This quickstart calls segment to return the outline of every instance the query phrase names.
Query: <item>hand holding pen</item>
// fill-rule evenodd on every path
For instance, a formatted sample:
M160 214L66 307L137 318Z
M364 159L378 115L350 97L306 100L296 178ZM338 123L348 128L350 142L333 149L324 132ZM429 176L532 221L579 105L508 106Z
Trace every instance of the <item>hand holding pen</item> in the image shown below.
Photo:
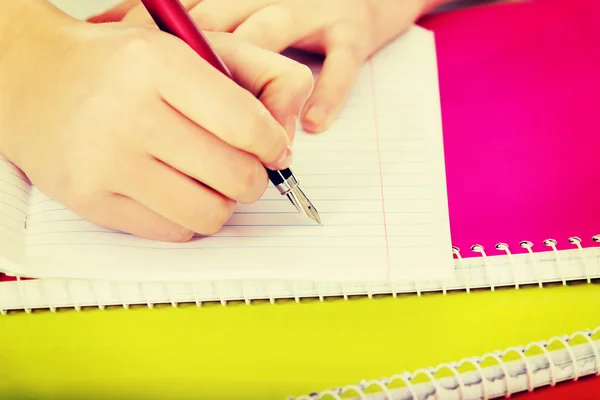
M200 56L220 72L233 81L234 77L213 49L206 38L198 28L184 6L177 0L142 0L142 2L160 29L181 39L188 45ZM319 224L321 221L317 210L300 188L299 183L289 168L278 166L274 169L267 166L268 177L281 194L286 196L298 211ZM295 127L296 119L289 121L286 125ZM242 123L239 129L241 134L246 128ZM243 69L243 64L238 68Z
M269 182L266 167L285 170L292 162L284 156L290 139L284 128L287 117L299 115L312 89L312 76L306 68L278 54L257 48L226 34L210 34L211 42L235 74L236 83L208 64L179 39L153 28L131 26L125 23L93 24L71 18L47 2L0 2L0 45L0 86L5 101L0 100L0 154L18 166L35 186L85 220L110 229L156 240L186 242L196 233L207 235L217 232L233 213L236 203L252 203L261 197ZM15 175L15 185L24 185L24 180ZM22 29L33 25L37 29Z

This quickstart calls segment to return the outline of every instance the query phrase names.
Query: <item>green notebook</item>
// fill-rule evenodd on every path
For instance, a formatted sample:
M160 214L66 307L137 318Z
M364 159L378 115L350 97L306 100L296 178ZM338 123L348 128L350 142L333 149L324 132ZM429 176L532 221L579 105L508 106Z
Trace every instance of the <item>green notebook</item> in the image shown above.
M192 305L121 308L46 311L14 312L0 319L0 399L163 399L284 399L419 369L578 331L600 325L600 292L596 284L539 287L465 293L412 295L367 298L312 300L243 303Z

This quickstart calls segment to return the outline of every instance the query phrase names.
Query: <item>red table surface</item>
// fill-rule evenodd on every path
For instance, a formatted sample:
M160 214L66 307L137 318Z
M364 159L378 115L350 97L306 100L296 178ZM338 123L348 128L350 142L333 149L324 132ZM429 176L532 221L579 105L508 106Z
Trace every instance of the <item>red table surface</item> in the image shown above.
M524 393L511 396L514 400L596 400L600 399L600 377L596 376L591 377L582 378L577 381L571 381L558 384L554 387L548 387L540 388L530 393Z

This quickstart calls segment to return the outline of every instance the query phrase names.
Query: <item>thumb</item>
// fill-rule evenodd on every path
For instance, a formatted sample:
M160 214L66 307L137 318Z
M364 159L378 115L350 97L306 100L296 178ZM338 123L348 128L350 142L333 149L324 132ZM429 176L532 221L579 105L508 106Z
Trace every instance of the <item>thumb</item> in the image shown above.
M121 21L130 10L141 2L139 0L123 0L122 2L103 12L99 14L92 16L87 19L87 22L94 23L101 23L116 22Z
M343 107L350 92L353 87L364 61L352 47L347 46L339 47L333 47L327 54L321 70L317 79L314 91L308 100L302 118L302 124L307 131L315 133L321 132L327 129Z
M293 143L299 118L308 98L313 88L313 82L312 75L309 70L299 63L281 72L261 93L258 98L270 112L273 116L284 128L288 136L291 144Z

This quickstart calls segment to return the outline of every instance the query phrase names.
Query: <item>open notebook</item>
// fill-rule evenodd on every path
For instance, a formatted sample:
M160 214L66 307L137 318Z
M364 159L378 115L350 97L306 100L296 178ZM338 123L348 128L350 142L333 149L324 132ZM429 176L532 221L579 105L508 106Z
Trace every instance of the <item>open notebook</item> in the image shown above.
M259 227L265 236L280 235L273 243L284 244L290 234L309 228L314 234L293 243L320 246L311 253L336 257L306 259L307 253L294 250L291 269L282 263L270 265L271 269L248 270L248 261L237 252L237 265L200 270L182 269L174 250L162 251L171 269L158 268L156 263L145 263L142 274L135 264L116 270L120 258L91 263L72 259L52 271L41 264L5 264L23 276L70 276L102 278L97 280L55 278L0 283L0 311L23 308L118 304L143 304L218 301L290 298L410 293L535 285L543 286L547 282L592 281L600 277L600 176L597 172L600 124L594 93L600 92L600 53L594 50L600 37L600 3L594 0L550 0L469 9L429 18L421 24L435 33L436 54L432 33L416 28L388 46L365 65L345 110L330 131L317 137L299 136L294 169L324 218L325 227ZM66 246L38 246L47 261L58 261ZM278 203L278 211L289 210L290 205L271 190L265 200ZM279 222L307 224L305 220L291 214L274 219ZM238 214L232 224L259 220L255 214ZM334 185L321 173L327 169L341 173ZM57 241L60 235L38 233L36 241ZM445 186L447 190L451 236L448 240ZM441 138L438 102L442 102L443 152ZM11 209L17 233L21 227L17 212ZM69 230L66 223L54 223L52 229ZM242 232L244 227L230 226L225 232ZM276 253L261 251L262 257L276 259ZM79 237L88 240L101 234L92 233ZM46 229L29 221L30 229ZM80 228L95 229L79 221ZM214 278L248 278L234 281ZM341 192L349 201L339 201Z
M0 269L12 274L37 278L81 278L108 281L198 283L197 290L212 296L213 289L205 293L203 286L217 284L236 292L239 284L260 285L272 282L364 282L405 281L452 278L453 272L435 48L433 34L415 26L410 32L383 50L364 67L342 113L328 132L321 135L297 134L293 171L322 216L323 226L318 226L297 213L288 200L271 186L256 204L242 205L219 233L210 237L197 237L185 244L152 241L104 229L85 221L29 184L25 176L6 160L0 161L0 227L3 262ZM10 300L5 297L8 289L3 287L0 304Z
M358 383L313 393L288 400L420 400L429 399L460 400L473 400L502 398L527 391L531 392L537 389L594 375L600 376L600 326L592 330L578 331L568 335L558 336L545 340L532 342L524 346L516 346L478 356L466 358L456 362L442 363L435 367L425 368L412 372L400 372L396 375L385 378L376 378Z

